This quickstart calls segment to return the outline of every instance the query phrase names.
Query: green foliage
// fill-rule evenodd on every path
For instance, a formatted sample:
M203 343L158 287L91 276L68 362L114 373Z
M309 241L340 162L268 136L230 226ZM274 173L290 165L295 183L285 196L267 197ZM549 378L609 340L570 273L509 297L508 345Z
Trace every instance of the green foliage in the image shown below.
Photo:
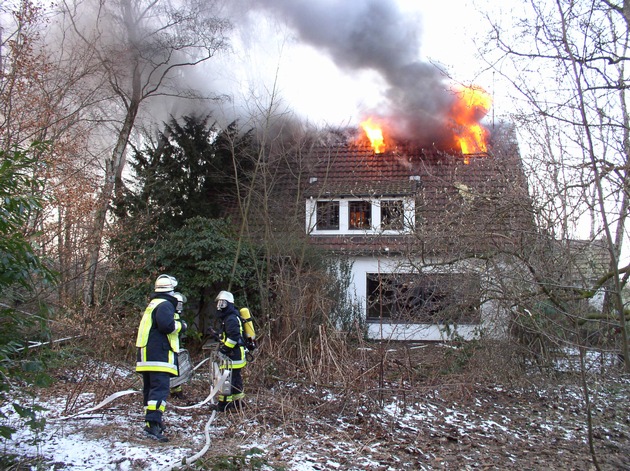
M187 220L183 227L166 235L163 241L150 248L151 258L159 261L160 269L156 271L173 273L178 279L185 280L182 290L190 299L194 294L202 296L208 288L213 287L215 292L226 287L229 282L238 247L237 235L228 220L197 217ZM240 250L239 260L232 281L232 289L236 291L240 288L247 286L255 272L256 256L254 249L244 244Z
M250 135L239 136L236 123L232 123L226 130L220 130L214 123L210 124L210 117L184 116L181 123L172 118L158 138L158 142L134 152L130 163L135 175L133 184L129 188L138 188L137 192L128 190L124 199L117 204L117 214L122 218L134 218L150 213L158 231L167 231L181 227L187 219L197 216L216 218L225 215L224 202L227 196L234 201L236 194L235 165L241 179L246 172L243 163L250 160L238 158L238 153L243 152L249 145Z
M42 204L40 188L41 182L33 174L33 169L37 161L30 153L19 150L11 152L0 151L0 296L5 289L13 285L18 285L29 290L35 277L50 281L54 279L53 273L42 262L35 251L32 240L24 233L30 222L42 208Z
M36 358L23 359L30 353L24 347L24 339L35 340L48 340L47 319L49 310L43 305L37 314L16 309L41 284L55 282L55 275L37 254L37 249L32 239L35 234L29 228L42 210L41 182L37 175L38 160L32 154L43 151L42 146L34 146L26 151L0 152L0 300L4 307L0 309L0 376L4 377L0 384L0 403L4 403L11 380L49 384L50 380L41 361ZM36 417L37 409L14 403L13 407L19 415L27 420L27 426L40 430L44 423ZM7 438L16 430L6 423L7 416L0 413L0 436Z
M15 402L12 404L14 409L18 414L21 418L26 419L26 425L33 430L38 431L43 431L46 422L44 418L38 418L37 413L45 410L39 406L25 407Z
M43 457L29 457L13 454L5 454L0 456L0 469L5 470L25 471L28 470L30 471L50 469Z
M118 302L125 301L133 304L138 308L146 304L147 295L151 293L155 276L160 273L169 273L181 281L178 290L187 296L188 301L185 306L184 317L187 321L192 319L186 312L195 309L199 311L212 302L212 298L231 281L232 290L238 292L251 285L252 277L256 272L257 254L251 246L243 244L240 249L239 261L236 266L234 277L230 280L234 262L238 248L238 237L229 220L194 217L184 223L182 227L163 234L161 238L143 251L142 270L147 275L140 282L128 285L123 296L119 297ZM196 336L194 325L190 323L191 329L187 336Z
M443 374L455 374L464 371L475 354L483 345L483 337L480 332L479 336L469 340L465 340L462 336L457 333L456 325L450 326L447 323L442 330L449 340L448 345L453 348L446 351L445 357L448 361L443 370Z
M327 273L337 282L331 283L327 286L326 297L334 301L333 307L331 310L331 324L336 328L340 330L347 331L358 328L365 331L365 321L361 313L361 307L353 303L348 296L348 292L352 281L352 262L343 258L339 258L328 262L331 264L327 267Z
M30 352L24 348L24 338L35 341L46 341L50 339L46 322L47 314L47 309L44 305L40 311L39 315L30 315L10 308L0 309L0 358L0 374L18 377L29 382L41 385L47 385L51 381L40 358L35 357L19 360ZM42 350L39 354L46 350Z
M238 202L235 172L239 174L239 183L244 185L248 159L241 158L250 146L250 134L240 135L235 122L222 131L208 117L186 116L179 122L172 118L156 141L142 150L136 150L130 162L136 177L123 199L117 202L115 211L119 218L118 235L110 242L119 261L118 267L112 275L117 289L116 303L131 304L136 308L144 305L156 274L168 272L182 281L181 289L189 298L188 306L206 304L209 291L215 288L225 289L229 281L235 289L249 281L249 274L254 262L251 250L245 247L241 252L234 280L229 280L236 255L238 235L231 229L229 221L222 218L228 213L225 201Z

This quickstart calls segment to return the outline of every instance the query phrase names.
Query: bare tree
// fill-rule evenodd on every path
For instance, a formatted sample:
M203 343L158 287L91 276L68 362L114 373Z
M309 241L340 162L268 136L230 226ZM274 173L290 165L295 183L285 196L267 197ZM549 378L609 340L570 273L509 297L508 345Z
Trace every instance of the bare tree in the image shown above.
M115 141L109 156L105 158L102 183L99 188L90 231L85 268L84 301L87 306L95 303L94 291L103 236L110 202L122 189L122 175L125 168L127 146L141 108L150 98L161 97L202 98L191 89L182 85L182 70L205 62L218 51L228 48L224 34L231 27L228 21L219 17L219 2L192 0L176 3L156 0L103 2L88 0L65 1L61 5L63 39L80 50L89 61L84 64L91 72L90 78L100 86L102 108L94 110L94 119L112 127Z
M47 144L32 148L37 159L30 170L40 183L39 193L44 197L41 210L33 214L25 230L31 237L36 233L40 253L48 260L56 260L55 270L60 273L60 295L63 299L70 278L72 259L81 253L80 242L85 237L80 233L85 227L83 218L92 210L90 195L93 187L90 177L93 173L87 143L90 128L81 119L83 109L93 103L94 90L76 86L85 78L89 70L77 65L85 63L76 55L72 61L64 62L64 57L47 48L48 23L46 19L46 10L36 2L24 1L5 5L2 10L2 37L0 47L0 147L6 151L15 147L26 147L37 142Z
M529 4L529 15L514 25L502 25L497 17L489 18L492 28L491 44L497 47L493 53L487 52L485 57L515 88L523 105L514 115L535 168L531 175L538 184L534 186L538 199L539 218L550 235L557 239L585 238L585 229L589 229L591 239L603 243L608 255L608 270L582 293L592 297L602 288L605 293L602 309L602 318L607 318L608 311L615 312L622 356L628 360L628 336L622 291L627 282L629 268L621 266L622 251L627 241L627 223L630 180L629 116L627 109L627 85L628 37L627 4L617 5L609 1L591 2L543 2L531 0ZM630 361L625 361L626 371L630 371Z

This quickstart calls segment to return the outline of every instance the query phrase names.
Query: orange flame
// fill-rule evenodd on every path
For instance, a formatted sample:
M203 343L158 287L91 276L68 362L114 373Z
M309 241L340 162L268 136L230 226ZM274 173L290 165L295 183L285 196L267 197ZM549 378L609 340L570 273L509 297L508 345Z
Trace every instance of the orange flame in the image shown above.
M373 149L376 154L384 152L385 146L382 128L379 124L373 121L372 118L369 118L360 124L370 142Z
M477 86L464 87L456 91L458 95L458 99L453 108L453 119L456 123L455 130L455 137L461 148L463 154L469 154L487 151L486 139L487 139L487 130L479 123L489 110L492 103L492 98L485 90Z

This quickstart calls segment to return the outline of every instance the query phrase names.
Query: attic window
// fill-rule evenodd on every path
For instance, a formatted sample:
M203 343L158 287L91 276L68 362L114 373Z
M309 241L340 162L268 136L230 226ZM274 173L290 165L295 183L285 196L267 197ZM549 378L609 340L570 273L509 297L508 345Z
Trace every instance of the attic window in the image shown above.
M404 229L404 208L402 200L392 200L388 201L383 201L380 203L381 219L381 224L384 229L399 230Z
M339 230L339 201L317 201L317 212L316 216L317 220L317 230Z
M371 228L371 218L372 220L371 212L372 206L370 202L366 201L349 201L349 221L348 228L351 230L355 230L359 229L366 230Z

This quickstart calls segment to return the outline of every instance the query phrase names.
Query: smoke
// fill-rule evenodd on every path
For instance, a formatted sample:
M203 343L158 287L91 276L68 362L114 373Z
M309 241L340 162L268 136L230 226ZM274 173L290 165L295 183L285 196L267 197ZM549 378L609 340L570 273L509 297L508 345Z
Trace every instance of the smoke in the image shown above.
M437 144L448 139L446 134L448 116L454 97L447 84L444 72L432 64L420 60L420 32L418 18L403 11L395 0L322 0L315 2L311 0L260 0L254 3L257 8L262 8L283 20L294 29L300 40L326 52L340 69L351 70L373 70L382 76L388 87L385 93L388 108L370 111L385 122L389 131L395 138L419 141L424 145Z

